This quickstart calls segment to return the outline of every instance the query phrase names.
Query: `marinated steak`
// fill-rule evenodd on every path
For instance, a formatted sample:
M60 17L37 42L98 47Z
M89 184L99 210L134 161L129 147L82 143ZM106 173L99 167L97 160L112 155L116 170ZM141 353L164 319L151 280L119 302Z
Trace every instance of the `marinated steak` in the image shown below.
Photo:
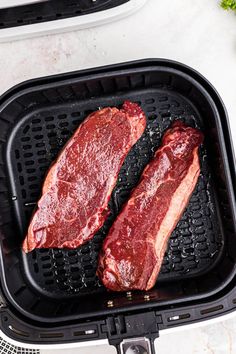
M145 169L143 173L139 184L132 192L130 198L111 228L104 242L99 261L98 274L106 288L115 291L124 291L137 289L148 290L154 286L159 273L169 238L187 205L198 180L200 169L198 149L203 140L203 135L199 130L189 127L177 120L164 134L161 147L157 150L153 159Z
M28 233L23 244L23 251L29 252L36 248L76 248L90 239L103 224L109 212L108 203L113 189L117 181L119 171L127 154L143 133L146 123L146 118L141 108L137 104L126 101L121 109L113 108L105 108L89 115L86 120L82 123L63 149L49 171L43 184L42 195L38 202L37 209L33 216L28 229Z

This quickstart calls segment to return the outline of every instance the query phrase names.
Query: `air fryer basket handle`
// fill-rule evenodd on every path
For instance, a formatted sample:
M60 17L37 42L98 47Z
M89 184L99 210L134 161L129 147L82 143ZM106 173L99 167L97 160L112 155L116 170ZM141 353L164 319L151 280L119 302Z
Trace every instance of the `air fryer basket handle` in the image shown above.
M155 354L154 340L146 337L139 337L141 338L124 339L120 344L116 346L118 354Z

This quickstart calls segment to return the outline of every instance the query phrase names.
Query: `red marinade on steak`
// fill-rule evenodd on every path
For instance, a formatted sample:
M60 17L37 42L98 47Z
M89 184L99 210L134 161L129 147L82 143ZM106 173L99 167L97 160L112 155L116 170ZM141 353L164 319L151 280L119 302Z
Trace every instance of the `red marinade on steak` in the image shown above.
M126 101L121 109L113 108L105 108L89 115L86 120L82 123L60 153L57 159L49 170L43 185L42 195L38 203L38 207L31 220L26 237L23 244L23 251L29 252L36 248L76 248L92 238L103 224L109 212L108 204L113 189L117 181L119 171L129 151L141 136L146 126L145 114L137 104Z
M148 290L154 286L159 273L170 235L178 223L196 185L200 172L198 149L203 140L203 134L198 130L187 126L180 121L176 121L164 134L161 147L157 150L153 159L145 169L138 185L133 191L128 201L112 226L104 242L99 260L98 275L107 289L115 291L140 290Z

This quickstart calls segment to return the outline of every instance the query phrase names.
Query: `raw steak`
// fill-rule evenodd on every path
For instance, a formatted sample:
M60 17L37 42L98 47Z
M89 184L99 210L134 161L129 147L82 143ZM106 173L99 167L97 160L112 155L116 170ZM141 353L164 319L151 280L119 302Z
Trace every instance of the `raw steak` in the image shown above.
M23 244L23 251L29 252L36 248L76 248L92 238L104 222L109 212L108 203L113 189L116 183L119 171L129 151L143 133L146 123L146 118L141 108L137 104L126 101L120 111L116 108L106 108L91 114L87 118L80 126L66 145L49 171L43 185L42 196L38 203L38 208L33 216L28 229L28 233Z
M104 242L99 261L98 274L104 285L114 291L123 291L136 289L147 290L154 286L163 260L169 238L187 205L198 180L200 169L198 153L198 146L203 142L203 134L198 130L187 126L177 120L164 134L161 147L157 150L153 159L143 172L140 183L133 191L130 198L117 218Z

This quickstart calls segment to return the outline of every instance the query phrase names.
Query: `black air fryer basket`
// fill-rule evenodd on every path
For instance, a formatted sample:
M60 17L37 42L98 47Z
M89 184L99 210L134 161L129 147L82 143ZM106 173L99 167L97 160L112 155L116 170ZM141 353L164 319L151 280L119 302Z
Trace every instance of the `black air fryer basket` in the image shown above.
M96 25L112 22L123 17L131 14L143 6L146 0L0 0L0 42L16 40L21 38L34 37L41 34L45 34L69 31L76 29L90 28Z
M221 100L212 86L195 71L181 64L165 60L145 60L66 74L29 81L15 87L0 99L0 228L1 282L2 302L0 312L0 328L9 338L28 344L44 344L80 342L106 338L123 354L131 344L141 345L148 351L154 350L153 341L161 330L220 316L234 310L236 306L235 274L236 244L235 190L236 186L234 156L226 112ZM116 188L113 192L110 204L111 214L103 227L90 242L75 250L41 249L27 255L21 252L21 244L34 208L39 196L46 171L62 147L78 126L90 112L106 106L119 106L127 99L140 103L149 121L145 133L129 154L121 170ZM159 278L154 289L147 292L114 293L106 291L96 277L97 257L105 235L132 189L137 183L141 173L158 146L163 133L175 119L180 119L192 126L200 128L206 137L200 152L201 174L195 191L183 216L171 237Z
M0 8L0 30L3 29L41 23L76 17L90 14L111 9L123 5L131 0L76 0L42 0L36 2L32 0L32 3L9 7Z

